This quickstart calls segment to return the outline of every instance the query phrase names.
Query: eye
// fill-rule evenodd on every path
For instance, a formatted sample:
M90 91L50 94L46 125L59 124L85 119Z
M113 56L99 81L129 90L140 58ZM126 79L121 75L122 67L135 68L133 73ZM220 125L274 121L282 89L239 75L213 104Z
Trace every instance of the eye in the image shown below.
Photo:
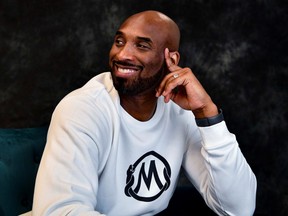
M114 42L116 46L120 46L124 45L124 40L121 38L115 38Z
M150 44L145 42L140 43L136 44L137 47L141 49L146 50L151 48Z

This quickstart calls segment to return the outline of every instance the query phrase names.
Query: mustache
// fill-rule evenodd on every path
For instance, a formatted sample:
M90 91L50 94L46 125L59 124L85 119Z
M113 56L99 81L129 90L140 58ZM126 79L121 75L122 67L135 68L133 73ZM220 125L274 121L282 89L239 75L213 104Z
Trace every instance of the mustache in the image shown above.
M113 63L113 65L116 65L125 67L125 66L129 67L133 67L137 68L141 70L143 69L143 66L133 64L129 62L125 61L120 61L114 60Z

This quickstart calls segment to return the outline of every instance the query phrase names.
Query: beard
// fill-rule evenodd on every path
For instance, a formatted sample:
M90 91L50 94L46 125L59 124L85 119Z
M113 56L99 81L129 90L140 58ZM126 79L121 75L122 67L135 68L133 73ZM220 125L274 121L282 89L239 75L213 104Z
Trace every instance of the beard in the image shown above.
M147 92L152 90L153 91L159 86L162 80L166 74L166 68L165 63L164 63L158 72L154 75L150 77L146 78L142 78L139 76L132 80L128 80L124 78L115 77L112 72L112 77L114 86L117 91L118 91L119 95L134 96L138 95L142 93Z

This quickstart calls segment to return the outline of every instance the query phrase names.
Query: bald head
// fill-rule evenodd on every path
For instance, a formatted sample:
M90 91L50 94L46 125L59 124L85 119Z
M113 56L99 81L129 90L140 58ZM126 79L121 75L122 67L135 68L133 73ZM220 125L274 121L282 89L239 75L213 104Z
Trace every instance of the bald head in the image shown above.
M179 47L180 39L180 31L177 24L170 18L166 15L160 12L151 10L147 10L149 11L144 11L133 15L126 19L120 28L128 24L137 22L141 22L155 28L150 28L157 33L165 45L167 47L172 51L178 51Z

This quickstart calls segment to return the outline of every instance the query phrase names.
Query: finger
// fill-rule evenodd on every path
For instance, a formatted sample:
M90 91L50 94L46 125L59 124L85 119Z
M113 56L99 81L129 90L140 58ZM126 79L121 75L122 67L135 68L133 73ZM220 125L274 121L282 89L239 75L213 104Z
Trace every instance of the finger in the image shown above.
M167 102L177 94L177 91L174 90L178 87L177 86L181 85L181 80L177 78L179 78L179 76L173 76L178 74L179 73L175 72L167 75L160 84L157 90L156 91L156 97L159 97L160 95L164 96L165 100L165 102Z
M161 82L156 91L156 97L158 97L161 95L169 97L169 96L172 92L177 86L181 85L182 80L181 77L181 71L177 70L179 71L171 72L163 78L162 82ZM174 95L174 92L173 93Z
M167 103L169 102L171 98L176 97L172 95L174 94L171 93L165 96L164 97L164 102Z
M159 86L156 91L156 97L159 97L165 91L166 87L169 83L175 79L176 79L176 75L179 75L179 73L176 73L176 71L181 69L182 68L174 64L171 57L170 58L170 53L168 48L165 48L164 53L166 65L168 69L169 74L165 76ZM168 92L170 92L171 89L169 88L167 93L166 91L166 96ZM173 86L177 86L177 84Z
M165 59L168 70L171 72L178 70L179 68L172 60L172 58L170 56L170 52L168 48L165 48L164 55L165 53Z
M169 74L169 77L165 84L165 86L163 86L164 90L163 89L162 95L165 96L176 93L172 91L178 86L181 85L181 81L182 83L180 76L177 72L172 72L174 73Z
M164 92L166 96L168 92L165 92L166 89L169 84L174 78L172 73L169 73L169 74L165 76L159 85L156 91L156 97L160 97L159 96L164 94Z

